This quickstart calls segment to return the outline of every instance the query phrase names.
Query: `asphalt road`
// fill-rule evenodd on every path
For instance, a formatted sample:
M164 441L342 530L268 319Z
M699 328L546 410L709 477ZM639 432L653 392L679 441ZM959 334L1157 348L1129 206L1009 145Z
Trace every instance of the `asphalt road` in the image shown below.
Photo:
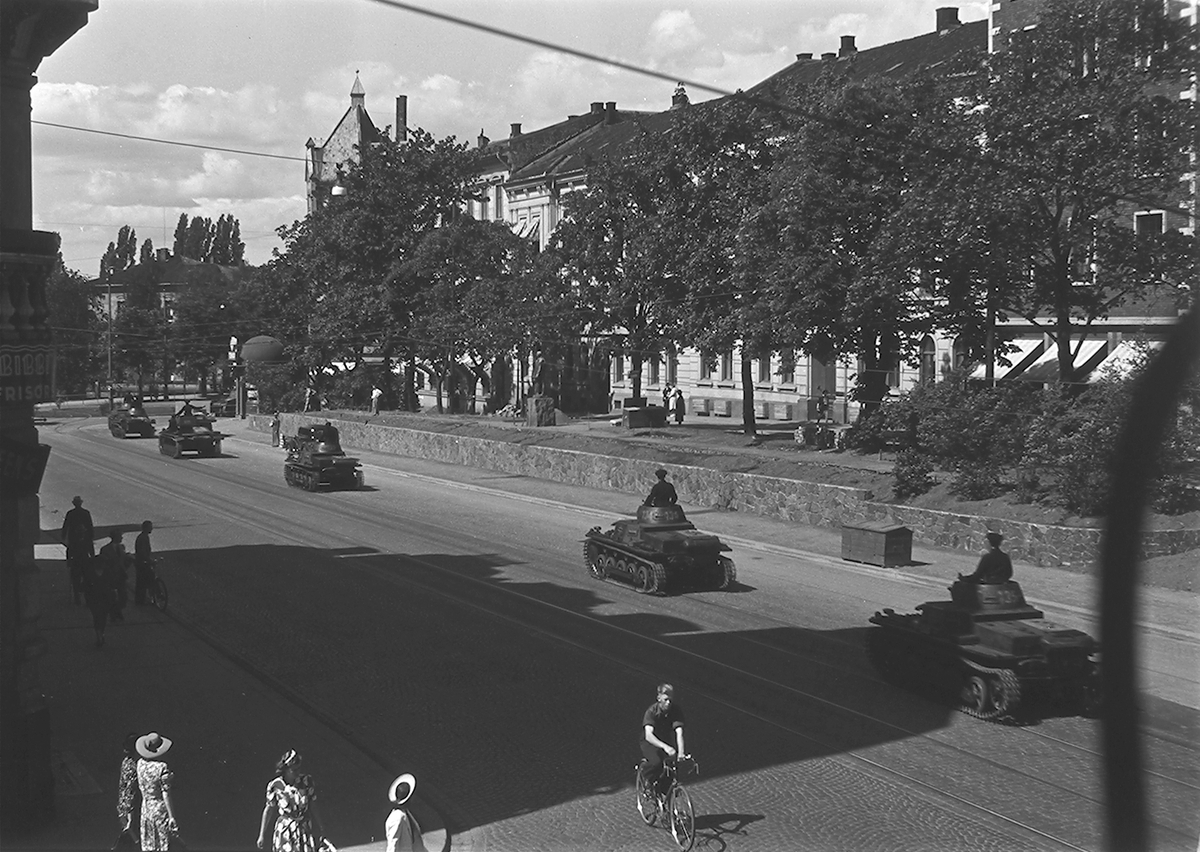
M154 545L172 592L171 612L306 707L379 754L398 755L453 808L446 814L456 850L670 850L670 835L642 825L633 807L632 776L640 718L660 679L673 680L686 711L689 748L700 762L700 776L687 782L698 811L700 850L1100 850L1103 830L1097 721L1054 717L1024 728L982 723L886 685L871 671L861 651L867 616L904 596L903 582L856 570L830 570L829 562L743 548L734 553L742 583L736 590L649 598L587 578L581 563L582 532L614 517L406 475L406 459L372 457L363 491L310 494L284 485L281 452L253 439L228 439L223 458L173 460L159 454L155 440L114 440L99 420L44 427L40 439L54 447L41 492L42 505L68 508L72 494L82 494L99 527L117 525L133 534L144 517L155 521ZM1155 849L1195 850L1200 779L1195 732L1197 710L1159 700L1146 742ZM1173 671L1168 659L1154 677L1194 682L1195 672Z

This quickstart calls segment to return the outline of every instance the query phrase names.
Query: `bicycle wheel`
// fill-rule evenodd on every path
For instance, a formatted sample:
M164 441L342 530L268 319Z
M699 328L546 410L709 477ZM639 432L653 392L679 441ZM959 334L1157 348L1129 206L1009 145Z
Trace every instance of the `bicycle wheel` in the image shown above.
M166 611L168 603L168 594L165 582L160 578L154 580L151 590L154 605L161 611Z
M669 801L668 808L671 833L676 843L683 852L690 850L695 842L695 827L693 807L689 795L683 787L676 785L669 794Z
M637 809L644 822L648 825L653 825L658 815L658 808L655 793L651 785L644 782L641 771L645 762L644 760L635 768L635 794L637 798Z

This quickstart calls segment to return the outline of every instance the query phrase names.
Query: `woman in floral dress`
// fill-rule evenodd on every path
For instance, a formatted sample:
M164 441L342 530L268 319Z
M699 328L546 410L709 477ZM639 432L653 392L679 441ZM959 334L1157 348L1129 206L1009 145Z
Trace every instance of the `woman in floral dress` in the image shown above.
M171 836L178 835L178 827L175 817L170 793L173 776L164 759L173 741L156 733L151 733L137 739L136 750L140 757L136 767L138 783L142 798L141 817L141 849L145 852L155 852L169 850Z
M140 844L140 795L137 771L138 754L136 748L138 733L129 733L124 741L124 752L119 775L117 813L122 835L128 835L128 848L137 848Z
M273 819L274 825L270 849L274 852L315 852L321 847L323 831L316 807L316 794L311 776L300 772L301 758L294 750L287 750L277 763L277 776L268 785L257 845L260 850L266 849L266 835Z

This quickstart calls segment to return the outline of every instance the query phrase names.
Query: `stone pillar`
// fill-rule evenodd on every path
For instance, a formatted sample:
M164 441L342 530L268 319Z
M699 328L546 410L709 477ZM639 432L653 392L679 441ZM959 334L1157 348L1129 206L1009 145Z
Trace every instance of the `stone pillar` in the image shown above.
M556 419L554 401L552 397L537 395L531 395L526 398L526 411L527 425L533 427L552 426L556 425Z
M34 549L39 533L38 491L49 448L39 444L34 421L34 403L51 399L52 353L44 287L58 257L58 235L32 231L31 93L39 63L86 23L88 14L98 8L98 0L0 0L0 187L0 361L0 471L4 479L0 494L0 789L0 827L7 832L49 822L54 812L54 784L51 772L49 712L40 689L37 664L46 647L37 630L40 607Z

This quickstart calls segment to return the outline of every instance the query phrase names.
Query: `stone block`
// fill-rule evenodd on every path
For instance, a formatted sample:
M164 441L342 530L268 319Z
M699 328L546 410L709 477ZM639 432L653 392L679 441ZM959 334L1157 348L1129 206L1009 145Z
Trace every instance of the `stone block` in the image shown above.
M545 396L529 396L526 400L526 413L527 427L542 427L555 425L555 410L553 398Z

